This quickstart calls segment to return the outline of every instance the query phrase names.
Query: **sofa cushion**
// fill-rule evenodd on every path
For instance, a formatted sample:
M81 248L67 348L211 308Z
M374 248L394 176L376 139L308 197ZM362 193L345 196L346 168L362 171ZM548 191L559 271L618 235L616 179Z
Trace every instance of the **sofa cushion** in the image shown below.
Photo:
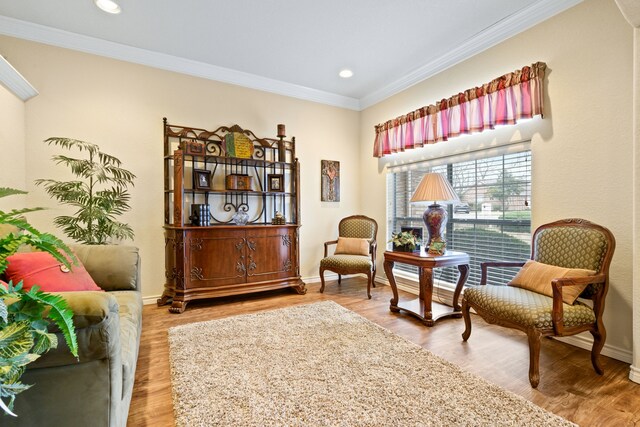
M122 245L69 245L92 277L99 286L106 291L123 290L139 290L139 265L138 248L132 246Z
M71 354L61 333L55 324L50 325L50 331L56 333L59 345L29 365L29 369L84 363L89 361L114 357L120 346L118 310L118 303L115 297L107 292L84 291L80 292L65 292L60 294L67 302L74 314L73 321L76 330L79 361Z
M43 292L95 291L101 291L80 261L69 270L49 253L45 252L27 252L25 253L17 253L7 258L8 264L5 274L7 281L11 280L14 284L23 281L23 289L30 290L34 285L38 285Z
M140 292L122 291L114 291L108 293L116 298L119 306L120 335L122 370L123 385L122 394L122 399L131 391L135 377L135 371L138 354L142 322L142 301Z

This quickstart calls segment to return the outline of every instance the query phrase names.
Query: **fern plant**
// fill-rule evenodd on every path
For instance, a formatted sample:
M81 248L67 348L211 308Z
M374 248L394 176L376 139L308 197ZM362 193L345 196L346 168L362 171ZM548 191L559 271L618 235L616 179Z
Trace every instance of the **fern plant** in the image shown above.
M31 387L20 381L27 365L37 359L44 353L58 345L57 336L47 330L51 320L62 333L72 354L77 357L78 348L74 326L72 321L73 313L61 296L41 292L36 285L28 291L22 290L22 281L15 286L11 281L7 284L0 283L0 408L7 414L15 416L12 412L16 395ZM35 229L23 218L24 214L43 209L41 208L13 209L8 212L0 211L0 225L12 225L22 232L10 233L0 238L0 277L8 266L7 258L15 253L21 245L29 245L35 248L49 253L65 266L70 267L70 260L75 263L76 259L69 247L56 237L48 233L42 233ZM9 188L0 188L0 198L26 192Z
M52 137L44 141L50 145L56 145L68 150L76 149L80 152L86 152L88 158L75 158L57 154L51 158L57 163L69 168L78 179L73 181L60 181L49 179L39 179L35 181L36 185L41 185L51 197L64 204L77 208L73 216L57 216L53 222L70 238L85 244L106 244L111 239L133 239L135 233L128 224L118 221L117 218L129 210L130 195L126 188L133 183L135 175L122 167L119 159L100 151L96 144L68 138Z

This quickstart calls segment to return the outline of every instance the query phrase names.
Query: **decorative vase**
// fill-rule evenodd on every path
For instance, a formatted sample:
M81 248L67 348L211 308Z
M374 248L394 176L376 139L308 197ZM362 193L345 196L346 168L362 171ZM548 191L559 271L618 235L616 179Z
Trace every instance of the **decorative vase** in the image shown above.
M248 221L249 217L249 215L244 211L237 211L232 217L232 221L237 225L246 225Z
M426 226L428 235L427 242L430 242L434 239L444 240L443 234L446 227L448 216L447 210L439 204L431 204L423 215L423 220Z

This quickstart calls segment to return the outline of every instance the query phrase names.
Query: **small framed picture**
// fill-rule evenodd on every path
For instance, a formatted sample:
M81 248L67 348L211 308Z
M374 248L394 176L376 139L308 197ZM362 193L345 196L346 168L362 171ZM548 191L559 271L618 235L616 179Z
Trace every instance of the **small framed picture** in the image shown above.
M268 177L268 191L273 192L284 192L284 178L282 174L269 174Z
M193 180L194 186L193 184L194 189L199 190L211 190L211 171L207 170L197 169L193 169Z

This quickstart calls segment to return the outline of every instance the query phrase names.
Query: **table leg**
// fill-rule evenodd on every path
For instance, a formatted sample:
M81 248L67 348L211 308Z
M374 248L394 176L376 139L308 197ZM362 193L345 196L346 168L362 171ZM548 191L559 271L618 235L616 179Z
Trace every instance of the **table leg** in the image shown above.
M390 311L394 312L398 312L401 310L397 306L399 299L397 287L395 279L393 274L393 270L394 262L385 260L383 264L385 274L391 286L393 297L390 301Z
M432 308L433 281L432 276L432 269L425 267L419 267L419 275L420 297L424 307L424 323L428 326L433 326L434 324Z
M459 297L461 293L463 287L468 277L469 273L469 264L462 264L458 265L459 275L458 281L454 292L453 301L453 307L454 311L460 311L461 307L459 304Z

